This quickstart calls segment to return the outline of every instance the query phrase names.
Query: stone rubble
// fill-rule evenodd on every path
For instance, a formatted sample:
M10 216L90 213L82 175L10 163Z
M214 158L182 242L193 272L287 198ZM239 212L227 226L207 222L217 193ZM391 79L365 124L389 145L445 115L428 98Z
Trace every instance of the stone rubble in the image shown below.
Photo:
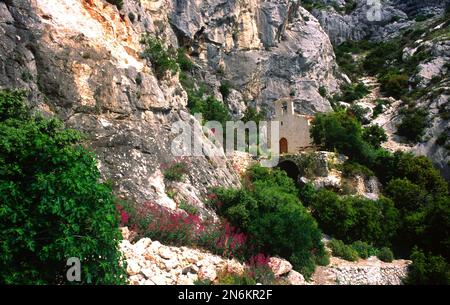
M213 282L216 280L219 272L226 270L239 274L244 272L245 265L234 259L225 259L216 255L203 251L186 247L174 247L166 246L157 241L153 241L148 238L143 238L132 245L129 240L125 239L120 242L120 249L126 259L129 284L134 285L193 285L196 280L209 280ZM302 275L292 269L292 265L284 259L272 257L269 264L273 269L274 273L282 279L286 279L286 283L294 285L304 285L306 283ZM121 228L124 238L133 234L126 228Z

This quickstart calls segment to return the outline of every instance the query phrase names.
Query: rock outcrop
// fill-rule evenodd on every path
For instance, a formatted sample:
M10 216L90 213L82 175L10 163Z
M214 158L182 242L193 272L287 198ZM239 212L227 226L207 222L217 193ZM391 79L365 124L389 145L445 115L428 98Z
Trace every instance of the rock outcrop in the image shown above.
M403 260L396 260L390 263L381 262L377 257L371 257L365 260L361 260L357 262L349 262L335 257L331 257L329 266L322 267L318 267L315 274L313 276L313 283L319 285L401 285L406 277L408 271L408 267L411 263L411 261Z
M172 206L165 196L161 164L178 162L171 152L171 144L176 135L171 132L172 122L183 121L199 125L189 114L186 108L187 96L176 75L160 80L156 78L150 65L140 55L142 51L141 37L146 31L157 32L160 20L164 21L156 4L163 5L162 1L126 1L123 10L119 11L115 6L100 0L85 1L75 0L50 1L46 0L29 1L23 0L0 2L0 88L23 89L28 92L30 104L38 111L61 118L67 125L82 131L88 135L87 146L94 150L99 160L99 167L104 178L113 182L116 193L127 200L139 202L151 200L167 206ZM224 156L215 158L195 157L190 158L187 182L198 196L205 193L207 187L214 185L239 186L239 179ZM211 144L204 136L197 140L202 144ZM175 45L176 37L167 25L164 30L171 33Z
M176 8L170 16L171 24L183 46L187 47L204 69L204 81L217 88L223 80L229 81L242 95L244 100L272 111L272 101L285 97L291 96L304 105L306 114L331 110L330 103L317 92L321 86L332 92L337 92L341 76L337 72L333 50L330 41L318 22L309 12L299 6L300 1L275 0L267 1L217 1L184 0L176 2ZM236 93L226 98L236 109Z
M176 134L171 132L171 125L179 120L199 126L186 109L187 95L180 83L177 75L157 79L150 63L141 57L143 47L140 42L142 35L147 32L154 34L174 48L185 47L198 68L200 79L212 87L217 97L222 99L218 89L224 80L230 81L233 88L225 100L235 118L241 118L247 103L268 108L270 117L271 102L282 97L293 96L308 114L331 110L329 102L318 94L319 87L325 87L329 93L338 90L340 80L331 43L316 19L299 5L299 1L277 0L269 1L171 0L139 1L125 0L121 10L103 0L62 0L57 2L48 0L9 0L0 3L0 88L23 89L27 91L30 104L35 110L50 116L56 115L68 125L82 131L88 136L87 146L95 151L103 178L113 182L116 193L127 200L138 202L149 200L168 206L174 206L164 195L165 187L161 165L178 162L169 149ZM190 166L186 183L191 185L196 197L201 198L207 188L215 185L239 186L239 178L224 155L216 158L194 157L189 159ZM212 145L207 138L200 136L199 140L202 145Z

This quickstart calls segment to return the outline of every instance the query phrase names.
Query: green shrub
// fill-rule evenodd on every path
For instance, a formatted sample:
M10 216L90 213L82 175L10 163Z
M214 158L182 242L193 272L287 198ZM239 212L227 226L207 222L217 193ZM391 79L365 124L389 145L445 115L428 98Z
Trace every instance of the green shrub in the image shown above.
M180 182L183 181L185 176L188 172L188 168L186 163L184 162L175 162L177 163L170 164L164 171L164 178L170 181Z
M377 256L381 261L385 262L389 262L389 263L393 261L394 260L394 256L392 250L386 247L384 247L380 249Z
M316 116L312 123L310 131L311 136L315 144L321 146L328 151L332 151L336 150L340 153L347 155L351 160L363 164L370 164L375 156L372 148L368 143L363 140L361 124L353 117L343 110L338 112L324 113L315 114Z
M232 88L232 83L226 80L221 83L219 90L221 93L224 99L227 99L230 93Z
M353 177L357 175L364 177L370 177L374 176L374 175L373 171L372 171L363 165L360 164L347 161L343 164L342 171L344 177Z
M94 156L80 145L81 136L78 132L65 128L59 120L31 116L23 102L23 94L16 91L0 91L0 215L1 219L0 228L2 235L0 242L0 284L66 284L66 261L71 257L79 258L81 262L81 284L125 284L126 276L122 263L122 256L118 249L118 244L122 236L118 229L119 219L110 187L99 182L100 176Z
M356 251L350 246L344 244L341 240L333 239L329 241L328 245L332 251L334 257L339 257L348 261L357 261L359 257L357 251Z
M324 190L319 190L311 201L311 206L312 214L318 222L320 227L325 233L330 234L348 243L359 240L379 245L387 245L396 232L398 224L398 213L393 204L388 198L382 198L378 201L374 201L363 198L347 196L339 196L332 191Z
M199 215L199 208L197 206L190 204L187 203L183 201L179 204L179 208L185 211L189 214L194 215Z
M375 124L370 126L363 129L362 136L363 140L368 143L373 147L376 148L380 148L382 143L387 142L388 138L383 128L382 129L379 125Z
M420 141L427 126L427 114L425 110L418 108L413 108L415 109L408 110L403 118L401 122L397 127L397 134L404 137L408 140L414 143Z
M363 259L366 259L371 256L375 256L378 254L378 250L369 244L365 242L360 241L356 241L351 244L351 247L357 252L359 257Z
M319 93L322 97L326 98L327 96L327 91L325 87L324 86L320 86L319 89Z
M116 5L119 10L121 10L122 9L124 4L123 0L107 0L107 2L111 4Z
M413 251L411 255L411 260L414 262L409 266L408 275L405 281L406 284L415 285L450 285L450 266L445 260L442 256L437 255L437 256L431 254L425 255L424 252L416 248Z
M177 52L173 50L168 49L164 46L164 42L160 39L150 35L151 34L147 34L142 37L141 43L145 45L145 48L142 57L149 60L152 64L157 77L162 78L168 70L173 74L179 71L179 66L177 62Z
M417 185L405 178L401 179L397 178L391 180L385 187L384 194L393 200L395 204L397 209L401 212L402 215L408 215L413 212L417 211L425 205L427 201L427 192Z
M408 75L406 73L395 70L390 70L380 77L379 80L381 84L380 88L383 93L388 96L395 97L393 98L400 99L408 91L409 79Z
M390 104L389 100L379 99L378 98L375 102L376 104L375 108L373 110L373 119L376 119L383 111L383 106L388 105Z
M380 43L373 49L369 53L364 60L363 65L364 70L368 72L371 75L376 75L380 73L385 71L395 63L396 65L401 58L403 48L401 47L399 42L395 40L386 42Z
M344 85L341 89L342 91L342 98L344 102L350 103L356 100L362 99L364 97L371 92L370 91L363 83L359 83L357 84Z
M297 192L294 182L283 172L279 170L271 170L254 165L247 173L247 179L244 183L245 187L237 190L220 188L215 190L216 199L211 202L217 213L230 221L232 225L240 228L247 233L252 244L253 251L281 256L288 259L298 271L307 277L311 275L314 270L316 262L326 255L321 240L321 234L315 221L297 199Z
M353 116L362 124L368 124L369 122L366 116L369 112L369 109L356 104L354 104L348 109L348 113Z

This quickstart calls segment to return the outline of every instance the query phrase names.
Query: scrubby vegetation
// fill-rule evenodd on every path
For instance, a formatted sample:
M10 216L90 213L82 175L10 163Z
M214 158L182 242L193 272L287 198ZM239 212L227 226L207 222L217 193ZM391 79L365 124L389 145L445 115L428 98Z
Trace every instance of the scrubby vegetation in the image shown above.
M378 246L390 245L390 240L395 235L398 224L398 213L392 201L387 198L382 198L377 201L351 196L340 196L334 192L325 189L317 191L312 197L308 205L311 208L312 214L319 224L319 226L324 232L344 241L344 242L349 243L359 240L372 243Z
M293 181L281 170L271 170L257 166L250 169L244 181L244 187L240 189L227 189L221 188L214 190L214 196L211 201L211 205L219 215L227 219L234 226L238 227L249 236L250 248L256 253L260 252L272 255L277 255L289 259L296 269L307 277L311 275L314 270L316 264L322 264L328 261L321 241L321 234L315 221L298 200L298 191Z
M401 122L397 127L397 133L405 138L409 141L414 143L420 141L427 126L427 120L426 122L427 115L426 111L422 109L418 108L409 108L404 111L403 110L404 116Z
M313 191L309 188L303 188L300 195L304 202L311 207L313 215L323 230L348 243L360 240L379 246L392 245L395 252L400 256L407 257L415 245L426 252L428 257L439 255L448 261L450 240L446 232L450 231L450 200L447 183L433 166L430 160L423 156L417 157L411 154L399 152L392 154L371 143L370 137L364 136L360 123L345 112L341 112L317 115L311 130L311 134L316 144L321 145L328 150L336 150L350 157L350 162L359 163L372 171L383 184L383 196L377 202L355 197L341 196L329 190ZM386 250L381 256L388 261L390 256ZM416 276L421 280L426 280L426 276Z
M119 218L115 209L114 198L108 185L99 182L100 177L94 156L80 145L81 135L74 130L66 129L60 121L31 115L23 101L24 94L17 91L0 91L0 218L0 230L2 234L0 241L0 284L67 284L66 271L66 261L72 257L79 258L81 263L81 282L73 282L83 284L125 284L126 277L117 243L122 238L118 229Z

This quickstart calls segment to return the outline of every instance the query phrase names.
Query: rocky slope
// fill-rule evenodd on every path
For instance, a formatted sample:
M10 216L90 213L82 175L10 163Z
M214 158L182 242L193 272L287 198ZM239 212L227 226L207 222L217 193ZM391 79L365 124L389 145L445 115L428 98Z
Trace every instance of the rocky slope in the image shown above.
M157 241L153 241L148 238L141 239L134 243L130 243L130 231L126 228L121 228L124 238L119 247L126 258L128 279L129 283L133 285L165 285L170 284L191 285L200 280L208 280L214 283L219 282L221 273L232 274L242 274L247 266L233 259L226 259L201 250L184 247L172 247L164 245ZM273 257L269 259L268 264L279 282L291 285L334 285L338 284L357 285L399 285L406 276L408 267L411 262L404 260L396 260L390 263L383 262L375 257L355 262L349 262L335 257L331 257L329 266L318 267L316 271L309 282L299 273L294 270L289 262L283 259Z
M218 89L223 80L230 81L234 89L226 101L236 116L241 117L248 101L270 108L272 100L291 95L296 97L304 113L331 110L330 103L317 92L322 85L331 93L338 89L339 80L332 45L316 19L294 1L212 1L126 0L121 10L103 0L64 0L60 1L38 0L10 0L0 2L0 88L17 88L26 90L31 105L38 111L61 118L68 125L88 134L88 146L94 149L100 161L100 169L105 179L112 180L117 193L127 200L141 202L148 199L173 208L175 204L166 194L160 165L177 161L170 153L171 143L176 134L171 133L171 123L181 120L199 125L189 114L187 108L187 96L176 75L159 80L155 75L150 63L140 57L143 47L140 42L143 33L149 32L163 39L168 46L186 48L200 71L196 77L210 85L218 98L222 98ZM201 197L207 188L214 185L235 186L240 183L226 156L209 159L198 157L191 159L187 184L192 185L192 196ZM201 136L200 143L212 144Z
M425 109L427 113L426 121L427 125L422 140L417 143L410 144L396 134L398 125L403 119L402 111L405 107L405 101L396 101L391 98L390 106L386 107L383 112L373 123L382 126L389 136L389 142L383 146L392 151L402 150L429 157L440 170L446 179L450 179L450 169L449 165L450 157L448 140L450 132L450 122L448 118L449 92L449 76L448 67L450 46L448 38L449 28L448 21L443 16L445 8L450 5L450 1L417 1L413 0L405 1L383 1L378 7L374 4L369 5L367 1L338 1L336 5L332 5L326 0L320 0L321 6L313 6L312 12L317 18L335 46L347 41L355 41L366 40L374 42L387 41L400 37L406 32L414 32L419 33L414 40L399 46L402 50L402 59L406 61L420 52L427 55L420 59L409 78L410 88L410 93L418 93L421 89L425 94L413 94L412 102L419 108ZM378 98L388 98L379 93L379 84L375 84L372 90L373 94L356 103L365 108L373 109ZM374 8L378 9L380 20L375 20L369 17ZM344 10L345 5L351 2L357 4L351 9Z

